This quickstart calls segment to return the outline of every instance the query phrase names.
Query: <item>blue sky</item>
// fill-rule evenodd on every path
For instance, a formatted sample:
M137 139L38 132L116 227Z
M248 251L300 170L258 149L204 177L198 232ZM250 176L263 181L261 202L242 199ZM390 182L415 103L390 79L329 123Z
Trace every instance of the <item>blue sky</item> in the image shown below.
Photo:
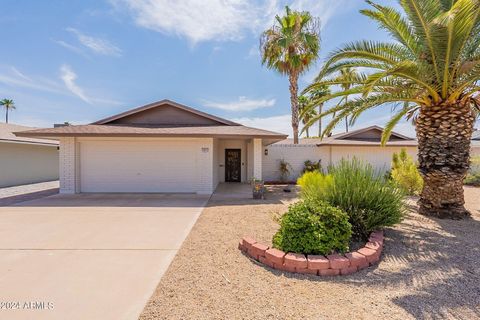
M10 117L12 123L44 127L67 121L77 124L87 123L141 105L166 98L248 125L287 133L291 133L288 79L261 66L258 48L260 32L272 24L275 14L282 12L286 3L297 9L307 10L322 20L322 45L320 62L301 78L300 87L306 86L315 76L324 57L332 50L347 42L361 39L386 40L388 36L358 12L367 4L359 0L299 0L286 2L278 0L257 1L253 0L93 0L66 1L62 0L34 1L1 0L0 9L0 35L3 45L0 51L0 97L13 99L17 107ZM367 112L356 124L356 128L374 124L384 125L390 115L390 107ZM399 132L414 135L410 124L403 123L398 128ZM340 125L336 130L344 131Z

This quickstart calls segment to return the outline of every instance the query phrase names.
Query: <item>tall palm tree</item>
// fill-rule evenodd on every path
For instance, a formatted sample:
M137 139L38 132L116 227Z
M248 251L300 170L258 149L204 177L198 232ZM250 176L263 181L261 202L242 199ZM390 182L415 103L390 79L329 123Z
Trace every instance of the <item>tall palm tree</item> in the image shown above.
M326 96L331 94L331 90L330 90L329 86L325 85L321 86L319 86L315 88L312 88L309 92L309 96L310 104L318 107L318 110L316 114L322 114L323 110L323 106L324 104L325 103L321 102L317 104L316 102ZM318 137L322 137L322 118L318 118L317 123L318 121ZM304 111L307 111L306 107ZM304 125L306 124L305 122Z
M299 120L298 97L298 78L303 73L311 66L318 57L320 45L319 27L319 23L318 19L312 17L309 12L292 11L287 5L285 15L281 17L277 15L276 22L273 27L263 32L260 43L260 49L262 53L262 64L276 71L289 77L292 120L292 124L294 143L298 144L298 130Z
M464 207L463 181L469 167L470 139L480 103L480 9L480 0L398 0L401 10L367 1L371 5L370 9L360 11L375 21L393 37L394 42L359 41L347 45L331 54L321 73L321 77L331 75L347 67L369 71L360 74L346 91L344 87L319 101L325 101L350 95L357 95L347 102L330 109L316 116L320 117L337 112L336 116L325 129L324 134L330 132L335 125L347 116L351 116L350 123L354 122L363 111L377 107L396 106L396 112L388 123L382 137L382 144L387 141L394 126L404 117L413 119L417 133L419 170L424 180L424 185L419 202L419 210L422 214L439 217L461 218L470 214ZM341 85L346 83L335 78L311 84L307 91L322 85ZM314 117L307 126L315 122Z
M8 123L8 118L9 110L13 110L16 109L15 105L13 100L9 99L2 99L4 100L0 100L0 106L2 106L5 108L6 114L6 123Z
M347 67L343 68L339 70L340 74L339 78L344 80L344 83L340 85L344 91L348 91L357 77L357 74L355 69L347 66ZM348 114L345 118L345 125L346 131L347 133L349 129L348 126ZM348 95L345 95L342 99L343 104L344 103L348 103Z
M300 117L304 125L309 122L311 118L313 118L317 114L315 110L316 109L308 108L308 105L310 102L309 98L303 95L302 95L298 97L299 111ZM309 138L309 128L306 128L305 133L306 131L306 137Z

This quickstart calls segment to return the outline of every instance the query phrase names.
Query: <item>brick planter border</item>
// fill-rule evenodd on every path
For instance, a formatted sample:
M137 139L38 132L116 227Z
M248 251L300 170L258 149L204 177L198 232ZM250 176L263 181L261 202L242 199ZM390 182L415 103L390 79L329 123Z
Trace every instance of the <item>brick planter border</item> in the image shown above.
M354 273L378 262L383 248L384 240L384 234L382 229L371 233L369 240L364 247L356 251L347 253L344 255L338 254L334 254L326 256L318 255L307 255L292 253L286 253L282 251L257 242L251 237L244 237L239 243L238 248L248 256L273 269L290 272L316 275L321 276L327 276L346 275Z

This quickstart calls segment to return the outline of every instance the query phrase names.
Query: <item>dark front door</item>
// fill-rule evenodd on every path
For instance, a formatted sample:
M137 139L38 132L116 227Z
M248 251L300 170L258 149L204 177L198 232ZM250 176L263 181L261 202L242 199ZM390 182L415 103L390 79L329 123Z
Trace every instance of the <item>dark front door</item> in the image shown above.
M225 149L225 182L241 182L241 149Z

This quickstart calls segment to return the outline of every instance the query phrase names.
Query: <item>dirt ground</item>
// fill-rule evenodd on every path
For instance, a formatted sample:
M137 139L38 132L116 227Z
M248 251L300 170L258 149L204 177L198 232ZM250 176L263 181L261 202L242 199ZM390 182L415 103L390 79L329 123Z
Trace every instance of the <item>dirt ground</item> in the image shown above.
M385 231L385 247L380 264L369 268L350 276L327 278L286 273L266 268L247 258L236 247L241 236L250 235L268 244L278 227L272 218L276 213L285 211L289 203L295 200L295 193L285 194L277 190L268 194L267 200L256 201L252 200L211 201L200 217L145 308L140 319L400 319L480 319L480 188L465 187L467 207L472 213L472 218L460 221L430 219L414 213L414 209L402 223Z

